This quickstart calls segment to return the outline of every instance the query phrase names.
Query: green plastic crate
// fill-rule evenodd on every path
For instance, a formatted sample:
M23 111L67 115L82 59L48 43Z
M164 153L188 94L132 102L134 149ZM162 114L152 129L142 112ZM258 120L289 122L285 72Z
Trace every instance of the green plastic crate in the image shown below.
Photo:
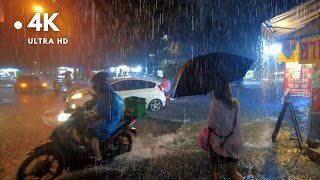
M133 96L125 99L125 111L128 112L133 113L133 115L137 118L141 118L145 117L146 113L146 108L145 104L146 104L145 100L146 100L145 98L141 98Z

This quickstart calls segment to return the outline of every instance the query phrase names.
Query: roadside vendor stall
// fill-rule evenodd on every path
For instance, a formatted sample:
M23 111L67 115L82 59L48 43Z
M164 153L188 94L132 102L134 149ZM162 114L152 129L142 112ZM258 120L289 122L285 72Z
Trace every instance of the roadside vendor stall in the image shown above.
M262 23L262 35L270 44L275 43L281 44L281 52L276 56L277 61L285 63L284 93L285 95L290 91L294 97L295 96L310 97L308 136L308 147L313 148L320 147L320 1L316 0L310 0L288 11Z

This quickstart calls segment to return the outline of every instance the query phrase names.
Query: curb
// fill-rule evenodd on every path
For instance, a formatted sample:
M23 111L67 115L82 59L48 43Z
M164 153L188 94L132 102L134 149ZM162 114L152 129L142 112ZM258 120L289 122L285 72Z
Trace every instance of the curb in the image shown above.
M320 148L306 148L307 153L310 160L316 163L320 164Z
M151 116L147 114L146 115L144 118L155 119L155 120L166 121L174 122L187 123L193 124L200 123L208 121L206 120L190 121L190 120L174 119L170 119L170 118L168 119L159 117Z

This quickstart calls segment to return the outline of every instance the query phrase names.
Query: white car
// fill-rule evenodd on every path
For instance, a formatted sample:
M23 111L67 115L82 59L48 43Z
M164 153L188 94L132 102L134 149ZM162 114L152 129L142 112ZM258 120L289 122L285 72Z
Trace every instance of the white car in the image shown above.
M133 78L125 78L121 79L117 79L111 82L110 85L117 94L124 99L130 97L134 96L146 99L146 108L148 108L152 111L156 111L160 110L164 105L165 107L166 99L164 89L161 85L161 81L145 79ZM90 88L85 88L76 91L67 97L67 108L73 110L83 107L84 104L93 98L91 94L95 92Z

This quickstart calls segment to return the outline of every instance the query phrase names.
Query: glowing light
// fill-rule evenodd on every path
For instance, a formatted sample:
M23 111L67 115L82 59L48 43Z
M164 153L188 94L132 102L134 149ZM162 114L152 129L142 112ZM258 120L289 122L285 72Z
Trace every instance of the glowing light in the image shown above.
M43 88L44 87L47 87L47 83L42 83Z
M117 70L113 67L111 69L110 67L110 72L113 73Z
M76 109L76 104L72 104L71 107L72 109Z
M20 86L24 88L28 85L26 83L22 83Z
M78 99L82 98L82 93L77 93L72 96L71 95L71 99Z
M128 69L130 68L126 65L121 65L119 66L118 67L118 68L123 69Z
M282 44L280 43L274 43L276 44L272 44L268 46L267 46L265 50L267 55L278 55L282 50Z
M42 7L38 5L34 5L34 7L33 8L36 13L43 13L43 8Z
M132 70L130 71L134 72L138 72L138 73L142 71L142 67L140 66L138 66L130 69Z
M58 116L58 121L61 122L67 121L68 119L71 115L72 114L66 113L61 112Z
M136 67L137 72L141 72L142 68L143 67L140 66Z

